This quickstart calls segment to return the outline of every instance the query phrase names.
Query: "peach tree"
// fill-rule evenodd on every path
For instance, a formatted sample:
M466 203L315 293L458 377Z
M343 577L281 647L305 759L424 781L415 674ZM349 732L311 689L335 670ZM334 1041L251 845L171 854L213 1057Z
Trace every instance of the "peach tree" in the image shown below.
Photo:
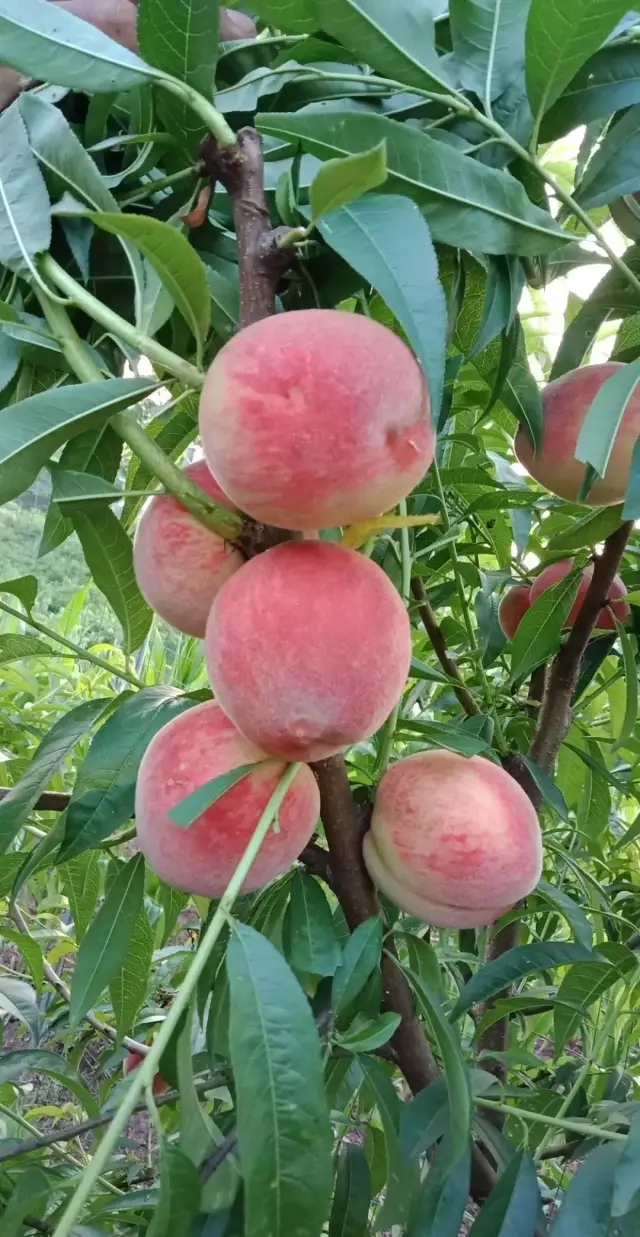
M462 1237L632 1237L640 1224L638 762L640 379L640 22L619 0L258 0L234 13L200 0L0 0L0 503L12 521L35 503L40 543L0 576L0 1031L0 1224L3 1236L107 1237ZM80 546L92 586L48 614L40 592L44 563L69 564ZM82 609L98 591L105 603L102 640L81 640Z

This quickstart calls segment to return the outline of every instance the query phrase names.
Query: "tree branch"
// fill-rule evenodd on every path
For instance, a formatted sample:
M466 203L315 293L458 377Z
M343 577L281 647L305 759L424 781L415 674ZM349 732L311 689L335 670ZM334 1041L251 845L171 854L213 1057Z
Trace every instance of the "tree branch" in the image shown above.
M607 605L611 587L618 570L633 524L628 520L606 540L602 554L595 559L593 575L582 605L566 642L554 660L548 679L530 752L530 756L544 772L552 774L557 755L571 723L571 700L578 682L583 656L600 610Z
M459 669L449 656L444 638L435 614L428 600L422 580L418 577L413 577L411 587L414 598L419 602L418 611L434 651L444 672L452 679L456 681L453 690L460 704L467 716L476 716L482 712L463 680Z

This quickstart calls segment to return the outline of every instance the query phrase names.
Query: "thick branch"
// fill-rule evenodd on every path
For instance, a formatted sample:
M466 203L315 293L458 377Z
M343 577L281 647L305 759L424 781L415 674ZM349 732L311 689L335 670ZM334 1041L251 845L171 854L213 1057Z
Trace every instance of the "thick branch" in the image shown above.
M544 772L552 774L557 755L571 723L571 700L578 682L583 656L600 610L607 605L611 587L618 570L632 527L632 522L626 522L607 539L602 554L595 559L592 579L576 620L565 644L556 657L551 668L530 753L531 757Z
M434 612L428 600L422 580L418 577L413 577L411 584L412 591L414 598L419 602L418 611L434 651L443 670L449 678L455 680L453 690L464 712L469 716L478 715L481 711L469 690L464 683L458 667L449 656L443 635Z

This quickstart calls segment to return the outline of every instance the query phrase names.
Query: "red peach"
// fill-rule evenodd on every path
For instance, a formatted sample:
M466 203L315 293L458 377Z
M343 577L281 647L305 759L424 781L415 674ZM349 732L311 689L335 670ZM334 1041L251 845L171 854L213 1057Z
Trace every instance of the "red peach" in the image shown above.
M141 593L154 610L175 628L189 635L203 637L212 600L226 580L244 564L242 553L199 522L170 494L153 496L143 510L136 532L133 551L134 569ZM218 503L229 509L236 508L214 479L205 461L201 460L187 466L184 471L191 481Z
M365 317L340 311L320 309L289 312L269 317L242 330L220 350L208 371L200 403L200 431L207 460L216 477L239 507L257 520L281 527L304 530L338 526L374 517L396 505L421 479L433 459L434 437L429 414L429 398L421 370L407 346L388 329Z
M549 383L542 392L543 421L542 441L536 453L524 430L518 430L514 446L517 459L539 483L552 493L569 501L576 501L585 471L585 465L574 458L578 437L590 405L605 381L623 365L618 362L609 362L576 369ZM630 473L633 448L640 434L640 388L636 388L630 398L618 429L604 477L595 482L585 502L596 507L614 505L624 500Z
M128 1054L123 1063L123 1075L125 1077L139 1066L144 1059L140 1053L131 1051ZM159 1096L170 1090L170 1086L158 1072L154 1077L152 1085L152 1092L154 1096Z
M215 702L208 701L174 718L154 737L143 757L137 779L135 813L139 845L154 872L169 885L208 897L221 897L286 766L272 759L243 736ZM319 792L312 771L306 766L300 769L280 806L277 832L271 829L243 886L243 892L256 890L290 868L312 835L319 817ZM171 821L167 814L178 803L209 780L238 767L265 761L213 802L186 830Z
M508 640L512 640L521 621L531 605L530 586L525 584L519 584L508 590L501 599L498 610L498 618L501 629Z
M611 612L607 606L601 610L595 624L596 629L615 630L614 616L621 622L625 622L630 614L630 607L626 601L621 599L626 598L626 589L621 577L615 576L609 594ZM544 569L536 579L531 588L530 600L532 604L542 593L568 575L574 564L574 559L566 559L555 563ZM579 613L593 576L593 564L590 564L583 570L575 602L566 621L565 627L572 627Z
M206 632L205 655L214 695L244 735L271 754L289 760L321 760L371 736L390 714L402 691L409 670L411 655L410 625L401 599L386 575L375 563L345 547L320 540L284 543L251 560L222 588L211 610Z
M542 839L536 812L524 791L502 768L481 757L466 758L450 751L436 750L415 754L392 765L383 777L377 791L371 827L364 840L364 860L375 885L399 907L431 924L443 927L475 927L490 923L534 889L540 877L542 862Z

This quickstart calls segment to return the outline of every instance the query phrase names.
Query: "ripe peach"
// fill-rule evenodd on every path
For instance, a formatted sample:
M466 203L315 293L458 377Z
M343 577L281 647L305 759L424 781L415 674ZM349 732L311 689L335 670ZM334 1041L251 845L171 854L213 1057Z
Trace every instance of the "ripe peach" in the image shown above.
M595 625L596 629L615 630L615 623L612 614L621 622L625 622L630 614L630 607L625 600L619 600L626 597L626 588L621 578L617 575L612 584L609 595L611 610L606 606L600 611ZM532 603L545 591L569 574L574 564L574 559L566 559L555 563L544 569L536 579L531 588L530 599ZM566 627L572 627L575 622L582 605L593 575L594 565L590 564L583 570L575 602L567 618Z
M490 923L534 889L542 870L542 838L535 810L522 788L502 768L480 757L467 758L444 749L417 753L392 765L379 783L370 830L364 838L364 860L373 882L395 905L431 924L444 927L475 927Z
M201 524L171 494L160 494L151 498L143 510L134 539L133 557L135 574L141 593L154 610L175 628L189 635L203 637L212 600L226 580L244 564L244 558L240 551ZM203 459L187 466L184 470L188 477L215 501L230 509L234 509L232 502L219 487Z
M537 481L549 491L569 501L576 501L586 466L574 458L578 436L589 407L603 384L622 365L618 361L577 368L550 383L542 391L543 429L541 445L536 453L522 427L517 434L514 447L518 460ZM630 398L618 429L604 477L596 481L585 502L597 508L623 502L629 477L633 448L640 433L640 388L636 388Z
M144 1058L140 1053L130 1051L123 1063L123 1075L126 1076L140 1065ZM152 1093L156 1096L162 1095L170 1089L169 1083L158 1073L154 1077L152 1085Z
M501 599L498 610L498 618L501 629L508 640L512 640L521 621L531 604L530 591L530 586L525 584L519 584L508 590Z
M241 331L220 350L208 371L200 403L200 432L208 464L232 499L253 518L276 526L304 530L337 526L374 517L393 507L415 487L433 460L434 445L427 390L420 367L405 344L388 329L365 317L340 311L320 309L289 312L266 318Z
M242 735L215 702L208 701L174 718L156 734L146 751L138 773L135 809L137 835L141 848L153 871L168 884L200 895L218 898L223 894L262 813L284 772L284 764L271 759ZM312 771L304 766L297 774L279 810L279 831L270 831L243 886L244 892L259 888L290 867L311 837L319 817L319 792ZM186 829L169 820L167 813L189 794L208 781L236 767L266 761L225 792Z
M374 562L338 544L320 541L303 541L284 543L251 560L222 588L211 610L206 632L205 655L214 695L245 736L271 754L289 760L321 760L374 734L389 714L400 696L409 670L411 655L410 623L400 597L383 571Z

